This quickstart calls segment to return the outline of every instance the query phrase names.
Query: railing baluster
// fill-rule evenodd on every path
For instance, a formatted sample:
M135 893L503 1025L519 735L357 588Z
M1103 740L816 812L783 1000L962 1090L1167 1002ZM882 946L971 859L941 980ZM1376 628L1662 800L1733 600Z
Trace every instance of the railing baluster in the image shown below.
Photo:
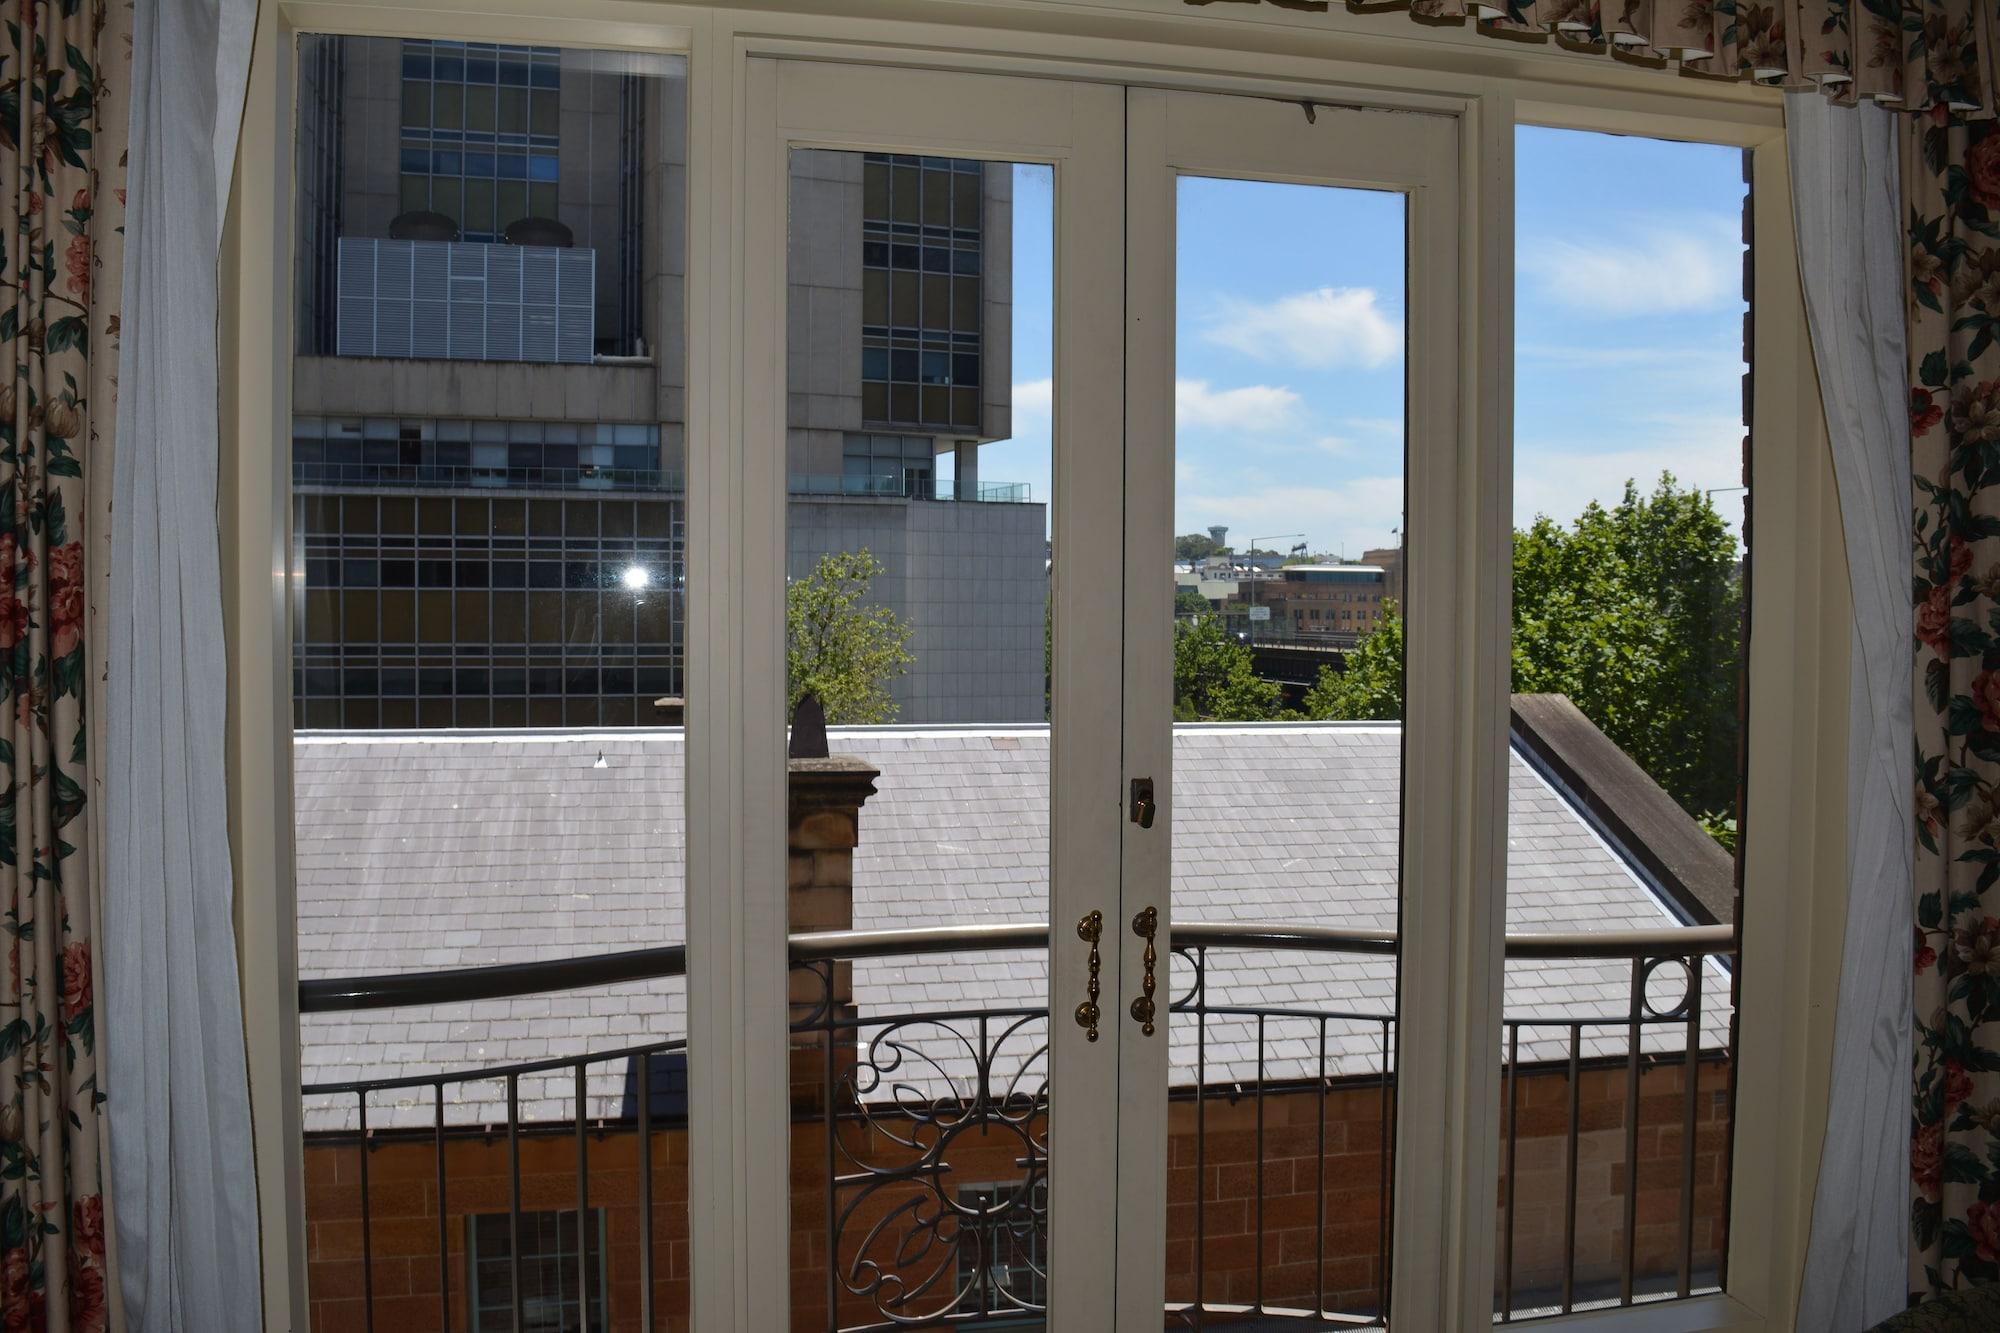
M440 1333L450 1333L451 1325L449 1288L447 1182L444 1124L444 1082L440 1080L433 1084L434 1104L435 1179L438 1243L438 1270L440 1305Z
M1316 1280L1315 1315L1323 1315L1327 1309L1326 1290L1326 1158L1327 1116L1330 1087L1327 1069L1327 1041L1328 1019L1323 1014L1318 1020L1318 1081L1319 1103L1317 1111L1315 1194L1315 1274Z
M1507 1189L1504 1206L1501 1264L1502 1291L1501 1322L1512 1322L1516 1209L1518 1186L1517 1161L1518 1135L1518 1095L1517 1074L1519 1063L1520 1024L1516 1021L1507 1023L1509 1035L1506 1081L1507 1106L1505 1148L1505 1172Z
M834 1026L833 1001L838 964L830 959L815 969L823 984L819 1009L825 1070L823 1115L825 1120L826 1276L827 1311L826 1326L830 1333L837 1333L839 1326L839 1288L837 1264L839 1240L838 1202L835 1183L838 1159L838 1138L834 1112L833 1089L836 1072L836 1040ZM857 1026L855 1039L858 1047L859 1031Z
M519 1074L515 1071L507 1076L507 1137L509 1157L509 1260L512 1325L513 1333L524 1333L524 1303L521 1226L522 1221L519 1140Z
M579 1333L590 1333L590 1289L591 1285L587 1125L587 1063L580 1059L574 1067L574 1126L578 1246L577 1267L579 1286Z
M1691 957L1684 961L1688 971L1686 1052L1683 1075L1684 1095L1681 1189L1679 1227L1680 1254L1677 1292L1680 1297L1691 1295L1694 1239L1694 1203L1700 1048L1701 990L1703 958Z
M1196 1145L1194 1326L1197 1331L1205 1328L1205 1255L1206 1227L1205 1223L1206 1169L1206 1117L1207 1095L1206 1070L1206 1032L1207 1020L1206 985L1208 974L1205 948L1197 948L1197 984L1195 1010L1197 1017L1197 1080L1195 1089L1196 1111Z
M654 1333L654 1268L651 1085L652 1051L640 1054L637 1081L638 1103L637 1111L639 1176L640 1180L639 1216L640 1272L640 1304L642 1333Z
M1620 1306L1630 1306L1633 1302L1637 1215L1640 1065L1646 976L1643 958L1634 958L1632 964L1632 990L1629 1013L1625 1122L1625 1151L1626 1189L1624 1204L1624 1227L1620 1290Z
M1389 1315L1393 1182L1394 1100L1391 1081L1394 1056L1392 1037L1393 1019L1382 1019L1381 1024L1381 1077L1378 1188L1378 1320L1386 1326Z
M1581 1023L1571 1023L1568 1066L1565 1198L1562 1292L1562 1313L1570 1313L1574 1306L1576 1243L1576 1220L1578 1196L1578 1146L1579 1132Z
M1255 1233L1254 1307L1260 1314L1264 1308L1265 1159L1265 1119L1266 1017L1260 1013L1257 1017L1257 1054L1254 1169L1255 1173Z
M374 1289L372 1279L371 1201L369 1179L369 1136L367 1118L367 1093L365 1089L357 1092L360 1165L359 1175L361 1211L360 1220L362 1251L364 1303L364 1324L368 1333L374 1333Z

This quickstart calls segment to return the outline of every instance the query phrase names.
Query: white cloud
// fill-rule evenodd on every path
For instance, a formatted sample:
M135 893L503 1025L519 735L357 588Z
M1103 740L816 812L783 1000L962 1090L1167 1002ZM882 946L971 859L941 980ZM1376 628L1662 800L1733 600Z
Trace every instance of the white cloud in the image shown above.
M1176 426L1261 431L1280 429L1291 424L1301 400L1298 394L1281 386L1251 385L1225 389L1212 389L1206 380L1183 379L1175 381Z
M1365 436L1380 442L1387 441L1402 444L1404 436L1404 420L1400 417L1345 417L1336 423L1340 429L1351 434Z
M1404 482L1400 476L1358 477L1335 486L1308 487L1279 483L1226 494L1181 492L1176 499L1176 531L1198 531L1215 522L1228 523L1240 542L1265 533L1304 532L1311 550L1344 552L1352 558L1368 547L1394 544L1404 505Z
M1012 386L1011 399L1012 411L1018 417L1022 416L1049 417L1052 410L1052 379L1046 377L1035 381L1016 383Z
M1262 303L1224 300L1204 334L1207 340L1261 361L1280 361L1318 369L1342 366L1379 367L1401 354L1403 343L1401 320L1383 310L1374 289L1322 287Z
M1740 376L1745 363L1740 349L1728 346L1638 346L1572 345L1545 343L1517 343L1516 361L1532 363L1536 369L1571 371L1603 371L1638 370L1653 375L1668 373L1690 376Z
M1301 401L1299 394L1283 386L1255 385L1216 389L1205 380L1177 380L1175 402L1179 426L1262 432L1292 426ZM1014 383L1011 400L1017 434L1048 422L1052 413L1052 378Z
M1549 239L1529 243L1519 258L1519 270L1534 279L1542 295L1558 304L1583 312L1618 317L1709 309L1741 298L1742 247L1736 223L1705 217L1675 226L1648 225L1633 230L1628 239L1580 241Z
M1722 416L1660 416L1635 424L1626 434L1631 443L1620 449L1524 437L1517 446L1514 490L1515 524L1526 527L1540 513L1567 524L1593 499L1608 505L1618 501L1628 478L1643 492L1650 491L1663 472L1672 472L1679 486L1723 491L1713 497L1718 510L1733 531L1739 526L1742 494L1731 489L1741 484L1742 426L1739 419Z

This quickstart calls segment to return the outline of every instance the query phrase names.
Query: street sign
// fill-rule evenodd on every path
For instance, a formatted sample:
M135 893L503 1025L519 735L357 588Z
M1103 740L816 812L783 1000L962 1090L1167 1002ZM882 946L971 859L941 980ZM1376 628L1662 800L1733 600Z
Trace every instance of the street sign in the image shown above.
M1264 606L1253 606L1248 609L1248 620L1253 621L1269 621L1271 617L1271 608Z

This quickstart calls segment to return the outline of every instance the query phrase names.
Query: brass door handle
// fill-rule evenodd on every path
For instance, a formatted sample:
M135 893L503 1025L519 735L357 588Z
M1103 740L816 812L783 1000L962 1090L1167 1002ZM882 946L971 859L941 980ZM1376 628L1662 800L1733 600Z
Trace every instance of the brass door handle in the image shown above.
M1085 1029L1088 1042L1096 1042L1099 1037L1100 1008L1098 1002L1100 987L1102 911L1093 910L1080 919L1077 926L1078 937L1090 945L1088 960L1088 997L1077 1006L1074 1014L1076 1023Z
M1131 1017L1142 1025L1143 1035L1152 1036L1155 1031L1155 1002L1157 953L1155 944L1158 916L1156 908L1149 906L1134 916L1131 926L1136 936L1144 940L1142 994L1133 1000L1130 1007Z

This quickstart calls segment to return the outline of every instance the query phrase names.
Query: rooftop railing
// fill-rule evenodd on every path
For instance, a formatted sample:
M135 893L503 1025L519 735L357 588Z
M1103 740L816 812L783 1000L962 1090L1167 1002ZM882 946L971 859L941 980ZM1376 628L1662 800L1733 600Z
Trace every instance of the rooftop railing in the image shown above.
M856 970L916 958L975 993L998 976L1027 976L1040 990L1046 925L797 934L791 938L795 1228L818 1232L809 1253L794 1253L794 1325L845 1333L916 1326L1003 1327L1039 1321L1047 1296L1048 1040L1046 1003L857 1004ZM1396 1023L1392 1004L1237 1003L1237 979L1283 965L1300 978L1336 957L1393 959L1395 933L1311 925L1176 925L1168 1172L1169 1324L1193 1329L1378 1325L1388 1317L1396 1084ZM1686 1296L1721 1285L1728 1140L1727 987L1716 982L1736 947L1728 926L1507 937L1509 963L1627 966L1624 1003L1502 1016L1501 1195L1495 1322ZM427 1153L435 1206L435 1254L395 1254L397 1268L436 1263L436 1328L452 1328L453 1275L447 1142L471 1135L506 1151L509 1288L518 1322L523 1308L523 1209L572 1206L589 1217L595 1190L636 1208L636 1254L618 1257L637 1289L598 1286L586 1245L572 1257L581 1327L654 1328L662 1284L656 1208L685 1203L655 1190L661 1136L686 1133L681 1111L658 1085L687 1043L676 1037L603 1051L468 1069L310 1084L306 1096L351 1108L343 1128L313 1136L316 1150L356 1147L362 1297L317 1312L320 1328L379 1326L370 1158L393 1151L399 1180ZM301 983L301 1011L318 1014L488 1001L685 976L685 948L669 946L583 958ZM522 1142L558 1135L573 1142L571 1191L553 1206L547 1179L523 1184ZM471 1083L504 1088L504 1118L454 1124L450 1110ZM614 1167L593 1172L592 1148L631 1134ZM423 1328L402 1296L384 1327ZM394 1104L396 1128L369 1118Z
M870 475L840 474L791 474L788 480L788 492L794 496L908 499L941 502L1028 503L1033 499L1029 483L1005 482L969 482L962 485L955 481L893 473Z

